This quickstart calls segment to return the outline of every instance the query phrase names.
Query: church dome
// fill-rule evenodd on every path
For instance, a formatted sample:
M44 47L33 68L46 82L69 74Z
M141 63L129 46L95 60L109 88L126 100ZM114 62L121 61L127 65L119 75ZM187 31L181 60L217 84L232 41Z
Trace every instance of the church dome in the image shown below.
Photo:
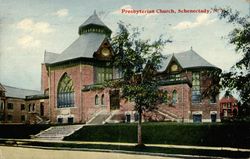
M110 36L112 32L100 19L97 15L95 10L93 14L94 15L92 15L81 25L80 26L78 31L79 35L82 35L88 33L99 33L106 34L106 36L110 37Z

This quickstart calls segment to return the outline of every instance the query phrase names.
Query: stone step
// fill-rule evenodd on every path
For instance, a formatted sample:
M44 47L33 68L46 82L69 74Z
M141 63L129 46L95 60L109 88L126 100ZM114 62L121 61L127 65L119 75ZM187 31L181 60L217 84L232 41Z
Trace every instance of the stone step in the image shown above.
M157 110L158 113L166 117L167 119L168 120L173 121L177 121L177 116L176 115L172 113L167 111Z
M45 130L34 136L34 139L47 140L51 140L49 139L56 140L62 140L64 137L69 135L73 133L83 127L85 125L63 125L61 126L53 126Z
M106 119L110 116L110 113L105 110L100 111L98 114L97 114L90 120L87 122L87 125L100 125L104 124Z

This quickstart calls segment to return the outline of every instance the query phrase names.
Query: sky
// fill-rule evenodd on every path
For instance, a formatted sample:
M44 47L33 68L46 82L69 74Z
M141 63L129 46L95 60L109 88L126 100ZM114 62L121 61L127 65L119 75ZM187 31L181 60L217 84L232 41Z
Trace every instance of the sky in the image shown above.
M229 44L227 34L235 27L224 20L220 20L217 13L210 8L219 7L230 7L235 10L237 10L243 15L249 14L250 0L145 0L141 1L137 0L49 0L0 0L0 83L11 86L29 89L40 90L41 84L41 64L43 61L45 50L51 52L60 53L70 45L74 40L78 38L78 28L95 10L101 19L115 34L118 28L117 24L120 20L135 27L143 28L142 39L156 40L161 35L166 39L170 38L173 42L168 44L164 47L163 54L167 54L176 53L189 50L191 48L212 64L220 68L224 71L229 69L241 56L235 53L234 46ZM131 10L140 11L154 11L154 13L124 13ZM170 11L172 10L176 13L155 13L160 10ZM184 10L196 10L196 13L180 13ZM209 10L209 13L197 13L201 10Z

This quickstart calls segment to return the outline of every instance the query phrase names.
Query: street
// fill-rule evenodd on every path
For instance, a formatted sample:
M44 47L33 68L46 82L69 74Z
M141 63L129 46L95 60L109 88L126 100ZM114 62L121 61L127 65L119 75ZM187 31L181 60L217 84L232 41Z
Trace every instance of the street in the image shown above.
M0 146L0 159L77 159L81 158L94 159L142 159L140 158L147 159L176 159L172 157L167 157L151 156L143 155L127 154L119 153L99 152L79 151L58 150L49 150L32 148L12 147L4 146Z

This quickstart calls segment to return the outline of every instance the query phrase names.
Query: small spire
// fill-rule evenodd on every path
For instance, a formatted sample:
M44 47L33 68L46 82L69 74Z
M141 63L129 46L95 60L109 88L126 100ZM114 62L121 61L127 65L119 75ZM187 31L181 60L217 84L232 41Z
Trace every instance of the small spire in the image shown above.
M193 50L193 47L191 45L191 50Z
M96 10L94 10L94 15L97 15Z

